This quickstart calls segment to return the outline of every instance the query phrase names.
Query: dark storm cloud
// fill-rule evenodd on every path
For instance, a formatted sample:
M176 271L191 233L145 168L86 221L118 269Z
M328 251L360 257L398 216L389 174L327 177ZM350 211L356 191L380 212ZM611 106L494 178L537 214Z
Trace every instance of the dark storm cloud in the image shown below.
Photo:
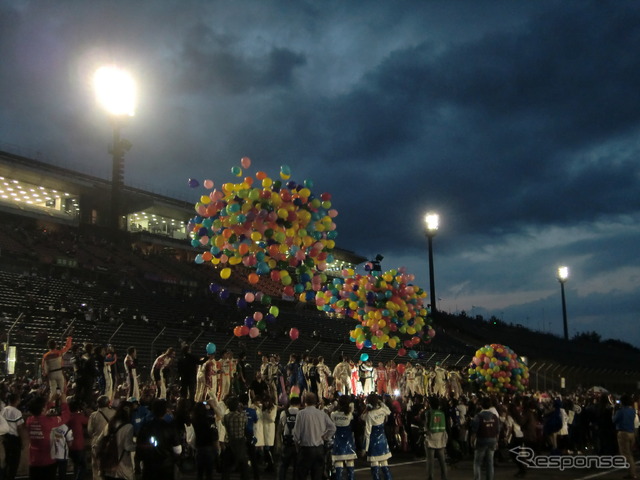
M436 238L436 286L445 306L473 299L476 309L520 319L559 309L554 266L568 261L573 274L567 290L576 324L607 326L595 313L605 303L623 323L637 321L637 259L633 254L640 239L635 227L639 206L640 63L635 48L640 39L640 5L630 2L552 1L530 2L418 2L390 2L208 2L0 2L0 140L44 151L43 158L66 158L84 163L84 170L106 165L110 126L94 100L87 78L98 61L114 61L129 66L140 83L140 109L123 132L135 145L127 157L127 184L191 200L194 192L185 187L187 177L212 178L217 184L232 180L228 169L244 154L254 158L254 166L274 174L281 163L290 165L296 179L313 178L318 190L331 192L338 212L339 245L371 257L382 252L388 269L404 264L418 275L416 284L428 286L423 216L428 208L442 214L441 231Z
M305 64L304 56L285 48L272 47L261 55L252 55L239 51L238 38L218 33L207 25L200 23L192 28L188 33L180 54L177 58L180 74L178 82L194 93L241 94L253 89L263 90L275 87L291 87L294 69Z
M637 165L630 156L621 162L598 161L589 163L578 157L610 137L632 132L640 119L640 65L632 46L640 35L640 7L631 3L615 9L610 3L566 6L531 21L525 31L488 35L474 43L453 46L438 54L429 43L396 52L362 80L353 91L316 110L317 119L300 122L310 127L306 137L327 161L367 165L361 175L373 191L385 191L401 174L404 193L394 199L409 206L427 205L436 199L448 198L452 210L465 213L457 227L461 233L514 231L530 224L591 220L604 213L635 211L640 205L638 186ZM411 227L403 217L389 218L388 232L408 234ZM357 207L364 209L370 199L365 195ZM361 231L367 219L354 224L354 230ZM317 135L325 132L326 142Z

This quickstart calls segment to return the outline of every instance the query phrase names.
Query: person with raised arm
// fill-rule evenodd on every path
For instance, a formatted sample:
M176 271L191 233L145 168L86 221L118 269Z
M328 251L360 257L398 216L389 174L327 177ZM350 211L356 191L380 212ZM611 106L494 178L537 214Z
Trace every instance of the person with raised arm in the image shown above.
M370 463L372 480L380 480L381 471L385 480L391 480L392 476L387 461L392 456L389 447L385 432L385 423L387 418L391 413L389 409L381 400L377 394L373 393L367 396L366 410L362 415L362 419L365 423L364 440L364 450Z
M55 340L50 340L48 343L49 350L42 356L42 375L47 378L50 390L49 395L50 400L54 398L58 393L65 391L65 379L62 371L63 365L63 356L67 351L71 349L72 343L72 337L68 336L64 347L60 348L58 344Z

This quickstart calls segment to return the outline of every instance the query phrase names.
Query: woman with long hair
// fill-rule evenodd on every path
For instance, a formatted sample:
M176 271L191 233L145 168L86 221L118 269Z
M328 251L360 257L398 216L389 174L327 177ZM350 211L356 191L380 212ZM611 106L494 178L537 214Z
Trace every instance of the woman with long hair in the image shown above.
M265 462L266 472L274 472L275 468L272 451L275 441L275 434L276 420L278 411L274 400L268 392L261 396L261 407L258 412L258 422L255 427L261 430L261 436L256 435L261 444L256 444L256 447L262 447L262 456Z
M332 450L332 461L336 472L335 479L341 480L343 471L346 468L348 480L354 480L355 476L354 462L357 457L355 446L354 434L352 428L354 406L349 396L344 395L339 397L338 402L337 409L331 413L331 418L336 425Z

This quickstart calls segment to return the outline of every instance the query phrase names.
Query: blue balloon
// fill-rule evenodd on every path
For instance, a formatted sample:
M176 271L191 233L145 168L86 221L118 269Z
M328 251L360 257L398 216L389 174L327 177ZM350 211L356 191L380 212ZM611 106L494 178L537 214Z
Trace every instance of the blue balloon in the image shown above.
M199 184L198 180L191 178L188 181L188 183L189 187L194 188L198 187L199 185Z
M210 355L214 354L216 351L216 345L213 343L209 342L206 346L206 353Z
M366 353L362 353L360 356L360 360L364 362L365 362L369 359L369 355Z
M416 359L418 357L418 353L414 350L410 350L408 353L409 355L412 359Z

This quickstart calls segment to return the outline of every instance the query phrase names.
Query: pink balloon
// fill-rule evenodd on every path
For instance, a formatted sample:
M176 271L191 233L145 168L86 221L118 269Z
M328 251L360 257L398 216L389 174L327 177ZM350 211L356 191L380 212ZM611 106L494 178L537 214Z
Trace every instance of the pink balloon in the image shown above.
M289 332L289 337L290 335L291 340L295 340L299 337L299 333L298 329L294 327L295 328L291 328Z
M251 338L255 338L259 336L260 334L260 332L258 328L256 327L252 327L249 331L249 337Z
M251 161L249 157L242 157L240 162L243 169L248 169L251 165Z
M204 180L203 184L205 188L209 189L213 188L214 184L215 183L211 180L207 179L208 180Z
M255 295L251 292L247 292L244 297L246 302L248 303L252 303L255 299Z
M259 321L263 319L263 315L262 312L257 311L253 313L253 318L255 321Z

